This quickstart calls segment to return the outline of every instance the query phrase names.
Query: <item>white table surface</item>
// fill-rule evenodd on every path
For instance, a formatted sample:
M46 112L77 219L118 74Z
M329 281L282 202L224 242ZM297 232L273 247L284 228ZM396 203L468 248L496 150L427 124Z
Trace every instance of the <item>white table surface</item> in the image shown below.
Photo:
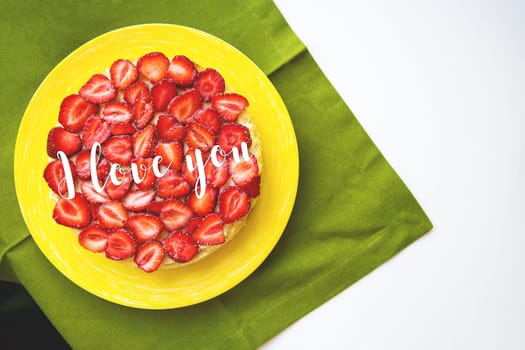
M388 262L269 341L262 349L506 349L525 349L525 184L525 1L428 1L342 1L331 0L303 1L277 0L276 4L382 152L412 191L434 223L434 229Z

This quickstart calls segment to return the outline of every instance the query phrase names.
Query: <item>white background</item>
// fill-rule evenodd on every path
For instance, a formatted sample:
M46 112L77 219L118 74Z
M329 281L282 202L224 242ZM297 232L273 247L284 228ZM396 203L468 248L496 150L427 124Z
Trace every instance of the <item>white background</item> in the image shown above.
M435 229L391 260L266 343L264 349L482 349L525 349L525 185L525 1L341 1L331 0L302 1L276 0L277 5L294 30L312 52L313 56L380 149L412 191L434 223Z

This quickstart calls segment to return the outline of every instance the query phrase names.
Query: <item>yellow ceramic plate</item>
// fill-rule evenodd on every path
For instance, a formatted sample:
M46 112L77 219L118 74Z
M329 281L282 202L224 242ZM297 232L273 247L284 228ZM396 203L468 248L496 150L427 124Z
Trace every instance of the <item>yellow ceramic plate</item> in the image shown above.
M282 234L292 210L298 183L298 150L292 123L282 100L272 84L253 62L236 49L223 41L202 31L180 26L160 24L148 24L123 28L107 33L88 42L73 52L55 67L37 90L26 110L18 133L14 166L17 197L26 223L35 241L43 253L56 268L74 283L97 296L116 303L138 308L157 309L177 308L205 301L229 290L251 274L269 254ZM134 60L151 51L160 51L168 56L185 55L203 67L214 67L223 75L228 86L249 99L249 112L260 134L264 167L261 191L257 204L248 217L246 226L231 242L200 262L176 269L162 269L150 274L145 273L132 264L113 261L84 249L77 243L77 235L69 228L56 224L51 216L55 201L42 175L48 160L46 152L47 133L57 122L60 103L65 96L76 92L93 74L105 71L118 57Z

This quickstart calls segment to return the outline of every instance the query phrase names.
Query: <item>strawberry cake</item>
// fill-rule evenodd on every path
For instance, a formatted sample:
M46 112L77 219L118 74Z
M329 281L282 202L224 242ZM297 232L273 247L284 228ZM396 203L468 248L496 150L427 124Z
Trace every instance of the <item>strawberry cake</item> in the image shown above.
M118 58L107 71L93 75L76 93L63 98L58 115L59 124L48 132L47 153L50 159L44 171L44 177L53 193L54 204L53 217L58 224L71 227L81 246L93 252L102 253L109 259L127 261L146 272L153 272L160 268L179 267L201 260L234 238L242 227L259 194L261 177L261 150L256 131L247 109L249 102L245 97L229 89L220 73L215 69L201 67L185 56L175 56L171 60L161 52L151 52L134 61Z

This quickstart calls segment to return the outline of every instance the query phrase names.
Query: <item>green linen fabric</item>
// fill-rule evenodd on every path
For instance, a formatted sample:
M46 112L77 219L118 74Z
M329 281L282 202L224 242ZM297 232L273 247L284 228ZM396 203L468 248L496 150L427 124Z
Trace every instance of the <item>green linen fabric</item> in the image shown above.
M234 1L89 1L23 1L5 0L0 3L0 53L5 83L0 85L0 128L2 135L0 158L1 179L0 244L0 279L21 283L65 339L74 349L140 349L149 347L187 349L213 348L220 349L254 349L300 318L355 282L431 229L431 223L412 195L384 158L314 61L303 44L294 34L274 4L268 0ZM58 272L41 253L31 238L18 208L13 179L13 155L18 126L30 98L47 73L68 54L86 41L113 29L141 23L167 23L185 25L206 31L231 43L247 55L269 76L284 100L292 118L298 142L300 158L300 181L294 210L283 236L269 257L254 274L230 291L207 302L179 309L155 311L129 308L102 300L79 288Z

